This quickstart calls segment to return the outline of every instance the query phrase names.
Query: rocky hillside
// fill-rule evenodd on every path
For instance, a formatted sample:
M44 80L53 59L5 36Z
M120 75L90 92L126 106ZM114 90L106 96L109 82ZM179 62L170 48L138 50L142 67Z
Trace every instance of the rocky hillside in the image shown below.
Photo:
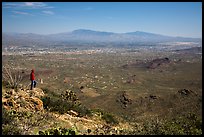
M103 113L104 112L96 111L92 111L90 116L86 115L80 116L80 111L78 112L70 109L65 113L61 113L61 110L56 111L52 111L52 106L47 109L48 105L44 98L48 96L42 89L36 88L33 90L26 89L26 88L22 86L16 90L2 87L3 92L2 97L3 122L2 126L3 130L2 133L5 134L15 134L13 135L20 134L28 135L39 134L77 134L81 135L86 134L91 134L95 135L104 134L121 134L126 130L131 131L132 128L130 124L126 122L126 123L121 121L116 124L111 123L111 115L106 115L107 119ZM72 91L68 90L63 96L72 97L76 95Z
M45 89L36 88L32 90L28 89L21 84L17 89L12 89L3 85L2 88L2 134L5 135L129 135L144 135L148 134L152 135L154 134L159 135L174 134L172 135L179 134L185 135L194 134L202 134L202 119L198 118L195 114L191 113L187 115L180 117L175 117L172 119L153 119L144 120L140 123L127 121L111 113L98 109L91 110L91 109L85 107L80 101L74 92L70 90L66 90L65 92L60 95L58 95ZM123 92L119 97L117 101L123 108L127 108L128 105L132 105L133 101L130 98L127 92ZM193 96L195 93L190 90L184 89L177 92L182 96ZM158 96L151 95L149 98L153 100L157 100ZM142 100L138 102L144 102L146 100ZM184 102L186 98L182 97Z

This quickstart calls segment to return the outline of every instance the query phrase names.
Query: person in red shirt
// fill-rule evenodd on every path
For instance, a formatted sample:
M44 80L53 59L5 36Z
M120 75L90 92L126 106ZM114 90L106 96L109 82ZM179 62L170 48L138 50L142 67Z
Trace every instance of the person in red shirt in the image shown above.
M31 72L30 76L31 84L31 90L36 87L37 82L36 82L35 78L34 69L32 69Z

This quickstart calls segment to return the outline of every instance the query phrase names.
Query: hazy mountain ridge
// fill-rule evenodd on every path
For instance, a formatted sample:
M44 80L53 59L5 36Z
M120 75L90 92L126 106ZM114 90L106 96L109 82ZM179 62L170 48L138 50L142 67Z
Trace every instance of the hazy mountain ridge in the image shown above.
M201 43L202 39L200 38L194 38L178 37L168 36L157 34L139 31L123 33L117 33L109 32L97 31L85 29L79 29L71 32L67 32L54 34L43 35L31 33L2 33L2 39L3 45L14 44L25 45L29 45L30 43L41 44L54 44L52 43L58 44L62 42L79 42L84 43L82 42L89 43L111 43L123 43L127 44L148 43L155 44L163 42L196 42Z

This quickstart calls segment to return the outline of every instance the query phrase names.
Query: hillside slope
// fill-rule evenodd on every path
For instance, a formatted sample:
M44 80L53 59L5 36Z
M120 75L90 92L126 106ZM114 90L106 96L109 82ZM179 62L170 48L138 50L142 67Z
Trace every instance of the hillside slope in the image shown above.
M129 124L124 122L120 122L116 125L109 124L102 118L102 114L99 112L93 112L91 116L79 116L79 112L74 111L70 110L63 114L56 112L52 112L44 108L42 98L46 96L42 89L36 88L33 90L26 89L22 87L16 90L2 87L3 95L2 93L3 125L3 134L14 134L32 135L45 133L50 130L51 135L51 130L68 129L74 132L71 134L95 134L93 135L102 134L119 134L119 130L130 130L133 128Z
M90 135L126 135L130 134L135 135L144 135L148 134L152 135L154 134L159 135L174 134L172 135L180 134L184 135L195 134L202 134L202 119L198 118L195 114L190 113L186 116L175 118L171 120L163 119L148 119L142 123L132 122L128 122L110 113L97 109L91 110L83 106L77 98L75 93L70 90L65 90L67 91L56 98L56 95L52 95L48 92L39 88L35 88L34 90L30 90L25 87L22 84L19 88L13 89L3 86L2 87L2 134L5 135ZM178 92L183 96L188 96L193 91L186 90L182 90Z

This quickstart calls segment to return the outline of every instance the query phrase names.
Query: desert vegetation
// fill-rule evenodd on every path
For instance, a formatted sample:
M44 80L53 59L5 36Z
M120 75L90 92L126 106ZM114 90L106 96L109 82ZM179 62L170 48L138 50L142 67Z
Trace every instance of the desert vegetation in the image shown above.
M71 135L90 134L97 135L104 134L108 135L112 134L123 135L202 135L202 59L199 54L164 51L161 52L157 51L152 52L148 51L117 50L116 52L88 52L82 51L74 52L28 55L3 55L2 60L3 66L11 66L9 67L3 67L2 72L3 76L2 83L2 134L7 135L29 135L33 134L40 135ZM30 81L29 76L31 68L35 70L37 81L37 88L33 91L29 90Z

